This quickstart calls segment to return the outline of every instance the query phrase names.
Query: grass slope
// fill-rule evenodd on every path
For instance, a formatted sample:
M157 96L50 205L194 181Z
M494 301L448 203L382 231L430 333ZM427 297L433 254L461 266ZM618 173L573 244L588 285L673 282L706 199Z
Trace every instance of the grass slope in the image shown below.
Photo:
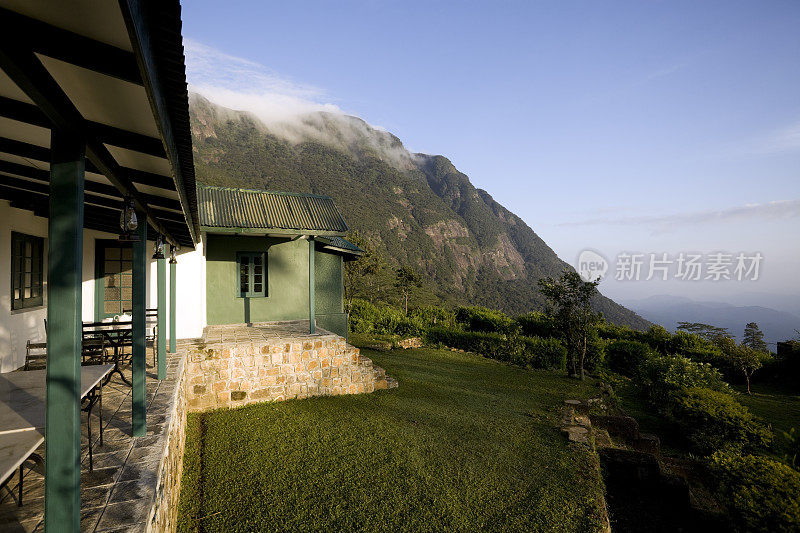
M275 531L279 530L372 531L490 530L495 531L591 531L599 529L598 499L602 492L601 482L585 450L570 447L556 429L558 408L566 397L589 397L594 386L551 373L524 370L472 355L429 349L383 353L363 351L400 381L399 389L355 396L325 397L190 415L178 531Z

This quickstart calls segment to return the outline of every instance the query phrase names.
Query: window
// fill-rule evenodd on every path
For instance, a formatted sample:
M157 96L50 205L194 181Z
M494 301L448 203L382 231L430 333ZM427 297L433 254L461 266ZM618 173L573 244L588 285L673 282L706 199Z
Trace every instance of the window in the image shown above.
M12 257L11 273L11 309L15 310L34 307L43 305L43 260L44 238L13 232L11 235Z
M238 297L267 297L266 257L264 253L237 252L238 274Z

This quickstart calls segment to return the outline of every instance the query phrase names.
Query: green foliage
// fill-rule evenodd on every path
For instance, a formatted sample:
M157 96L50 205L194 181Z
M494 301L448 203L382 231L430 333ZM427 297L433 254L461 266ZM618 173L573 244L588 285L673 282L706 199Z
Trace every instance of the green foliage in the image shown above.
M772 432L753 416L748 409L735 400L730 394L700 387L692 387L676 393L670 401L669 415L673 422L678 425L691 450L702 455L707 455L726 447L731 447L752 452L768 446L773 438Z
M800 470L800 432L798 432L794 426L788 430L790 431L782 432L782 434L787 443L787 452L784 456L784 461L793 468Z
M788 533L800 530L800 473L777 461L764 457L726 452L717 452L711 458L709 466L715 481L717 498L726 505L735 528L738 532L761 531L773 533Z
M769 353L769 350L765 341L764 340L764 334L760 329L757 323L753 322L746 324L743 336L742 345L758 352Z
M456 322L471 331L484 332L492 332L513 335L518 332L518 327L516 322L502 312L482 307L460 307L456 309L455 316Z
M423 319L418 316L409 316L391 306L376 306L364 300L354 300L351 307L350 318L350 330L354 333L366 333L385 334L405 336L417 336L422 335L428 326Z
M642 368L642 372L637 376L637 383L653 407L663 408L674 394L684 389L700 387L722 392L730 391L729 386L724 382L721 374L717 369L706 363L698 363L680 355L653 356L646 360Z
M516 364L530 368L545 369L565 371L567 362L567 353L566 349L558 339L552 338L528 337L518 337L522 343L521 352L513 361Z
M606 362L609 368L614 371L629 377L636 375L651 353L648 345L641 342L626 340L617 340L610 343L606 348Z
M345 299L348 312L354 298L380 300L386 291L388 284L386 274L387 266L384 256L373 245L365 235L357 231L349 234L347 238L366 252L356 260L346 261L344 265L344 285Z
M403 266L395 270L395 287L399 289L400 291L404 307L404 312L408 314L408 304L409 298L414 290L422 286L422 280L418 273L412 268L408 266Z
M486 357L503 361L511 361L517 348L509 345L507 337L501 333L472 331L466 331L457 329L431 328L427 333L426 338L429 343L438 344L471 352L482 355Z
M521 335L532 337L556 337L558 334L555 322L552 316L542 312L531 312L517 317L516 321L519 327Z
M539 280L538 284L540 291L553 309L552 315L568 354L568 368L570 373L583 379L585 370L590 370L602 362L602 344L596 336L592 326L600 320L600 316L591 309L592 299L598 294L597 289L598 282L586 282L574 271L565 269L557 280L551 277Z
M730 334L726 328L719 327L703 323L685 322L680 322L677 329L680 330L698 335L708 341L712 341L719 337L730 337Z
M433 328L428 331L426 338L429 343L442 345L475 353L490 358L512 363L524 367L541 369L566 370L566 350L561 342L552 338L524 337L514 337L510 338L502 334L494 332L467 331L455 329Z

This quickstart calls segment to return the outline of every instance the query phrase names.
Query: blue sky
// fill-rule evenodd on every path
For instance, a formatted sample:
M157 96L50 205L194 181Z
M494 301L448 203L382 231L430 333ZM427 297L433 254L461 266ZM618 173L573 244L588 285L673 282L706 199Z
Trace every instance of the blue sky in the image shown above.
M184 2L184 34L192 48L263 72L250 82L268 86L261 94L283 109L308 103L354 114L399 136L410 150L446 155L480 187L527 221L562 258L572 263L583 248L594 248L611 260L621 251L659 252L761 252L764 256L761 280L747 283L622 283L609 279L600 286L609 296L627 299L665 292L730 301L732 293L775 292L800 294L800 12L798 1L474 2L362 1L328 2ZM220 79L189 61L189 81L242 92L242 107L246 108L259 88L243 87L241 79Z

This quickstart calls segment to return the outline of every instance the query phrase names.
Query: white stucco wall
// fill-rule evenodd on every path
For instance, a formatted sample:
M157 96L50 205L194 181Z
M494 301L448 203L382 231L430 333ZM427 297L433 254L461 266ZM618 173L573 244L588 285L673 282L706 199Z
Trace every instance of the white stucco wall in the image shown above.
M27 341L40 342L47 341L43 322L46 317L47 238L48 227L46 218L37 217L30 211L10 207L9 201L0 200L0 373L15 370L24 364ZM11 311L11 231L44 237L45 297L43 306L29 309ZM176 337L181 338L199 338L206 324L205 263L202 243L195 250L178 251L177 258L177 302ZM95 279L95 239L116 239L119 235L84 229L82 301L82 317L84 321L94 321ZM147 272L148 296L148 307L157 307L157 277L156 262L152 260ZM148 258L153 254L153 243L148 241ZM169 269L168 265L166 287L169 292Z

